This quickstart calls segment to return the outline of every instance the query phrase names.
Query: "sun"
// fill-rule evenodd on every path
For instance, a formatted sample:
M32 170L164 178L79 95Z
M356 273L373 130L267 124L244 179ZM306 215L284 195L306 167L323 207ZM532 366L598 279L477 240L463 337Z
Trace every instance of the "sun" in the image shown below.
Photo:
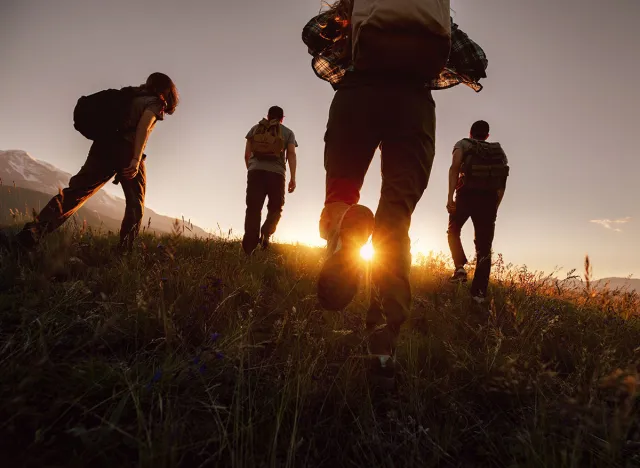
M374 255L374 249L372 244L371 243L367 243L361 248L360 253L361 257L366 261L370 261L373 259Z

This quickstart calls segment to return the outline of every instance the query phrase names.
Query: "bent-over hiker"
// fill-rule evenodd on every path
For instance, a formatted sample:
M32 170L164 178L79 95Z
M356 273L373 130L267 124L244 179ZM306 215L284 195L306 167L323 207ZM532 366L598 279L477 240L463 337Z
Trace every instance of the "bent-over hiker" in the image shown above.
M33 249L42 237L58 228L90 198L115 176L122 187L127 202L121 227L119 249L130 250L139 232L143 215L146 183L145 158L144 149L157 120L163 120L165 114L173 115L179 100L178 92L172 80L165 74L153 72L142 86L107 90L88 96L81 97L74 111L75 128L88 139L93 140L87 159L78 173L70 179L69 186L53 197L33 222L27 223L15 238L23 249Z
M491 266L491 258L497 212L506 188L506 181L509 174L508 160L500 144L487 142L490 130L489 124L483 120L473 123L470 132L470 138L459 141L454 147L452 164L449 173L449 189L447 207L449 213L448 240L455 267L455 271L449 281L456 283L468 281L465 267L467 260L460 238L462 228L470 217L475 230L476 268L470 292L474 300L480 304L484 302L487 295Z
M328 310L341 310L349 304L357 292L360 269L359 251L372 233L375 253L372 277L373 291L366 322L369 334L368 345L372 360L371 374L384 386L394 385L394 353L401 326L408 316L411 305L410 273L411 261L409 231L412 214L428 183L435 151L435 104L431 94L433 89L445 89L463 82L478 92L481 88L477 81L485 76L487 62L483 51L450 20L448 0L378 0L375 6L371 0L342 0L333 4L329 10L312 19L304 28L303 39L313 57L312 66L317 76L329 82L337 90L330 109L325 139L326 197L320 221L320 234L328 243L328 255L318 280L318 300ZM365 175L378 147L382 150L382 191L375 216L367 207L358 204ZM397 26L408 21L415 25L412 31Z
M280 219L285 201L286 165L288 160L290 171L290 179L287 192L292 193L296 190L296 180L297 158L296 151L297 143L293 131L283 125L284 115L284 110L276 105L269 109L267 117L251 128L246 136L245 157L245 163L248 171L247 180L245 230L242 245L245 252L250 256L259 244L264 249L268 248L270 238L275 232ZM262 210L267 196L268 200L267 207L268 211L264 224L260 227Z

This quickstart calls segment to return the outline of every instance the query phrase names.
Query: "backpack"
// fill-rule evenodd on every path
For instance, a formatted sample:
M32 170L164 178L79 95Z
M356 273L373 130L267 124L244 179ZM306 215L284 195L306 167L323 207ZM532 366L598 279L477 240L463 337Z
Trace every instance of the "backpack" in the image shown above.
M463 184L462 189L493 191L496 190L502 190L506 188L506 182L509 175L509 168L506 155L500 144L496 142L492 143L476 140L466 139L464 140L471 143L471 147L464 153L461 171Z
M445 66L449 57L451 46L450 0L355 0L352 17L353 36L353 65L356 70L379 72L413 76L428 79L438 76Z
M75 129L88 139L94 141L112 138L125 131L134 129L126 129L125 127L134 98L146 94L134 87L126 87L121 89L109 89L87 96L80 97L75 107L73 116Z
M285 148L285 141L283 135L281 123L277 120L272 120L262 119L258 124L250 140L253 155L259 160L272 160L280 158Z

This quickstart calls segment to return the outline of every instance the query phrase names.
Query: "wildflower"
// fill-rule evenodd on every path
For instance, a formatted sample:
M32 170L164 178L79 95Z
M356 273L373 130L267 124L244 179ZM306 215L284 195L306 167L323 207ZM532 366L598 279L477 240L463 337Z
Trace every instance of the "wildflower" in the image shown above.
M155 383L159 382L162 377L163 374L161 370L157 370L159 371L156 371L150 382L146 385L146 388L147 390L151 389L152 385Z
M216 352L216 359L220 360L224 359L225 356L224 355L222 352Z
M214 332L216 333L211 334L211 340L212 342L216 342L220 336L220 333Z

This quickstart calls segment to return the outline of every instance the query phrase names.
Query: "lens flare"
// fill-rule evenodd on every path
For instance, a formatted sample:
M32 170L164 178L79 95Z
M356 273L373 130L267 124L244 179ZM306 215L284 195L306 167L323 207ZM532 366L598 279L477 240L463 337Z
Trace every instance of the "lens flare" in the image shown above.
M374 249L372 244L371 243L367 243L361 248L360 253L361 257L366 261L368 261L368 262L372 260L374 256Z

